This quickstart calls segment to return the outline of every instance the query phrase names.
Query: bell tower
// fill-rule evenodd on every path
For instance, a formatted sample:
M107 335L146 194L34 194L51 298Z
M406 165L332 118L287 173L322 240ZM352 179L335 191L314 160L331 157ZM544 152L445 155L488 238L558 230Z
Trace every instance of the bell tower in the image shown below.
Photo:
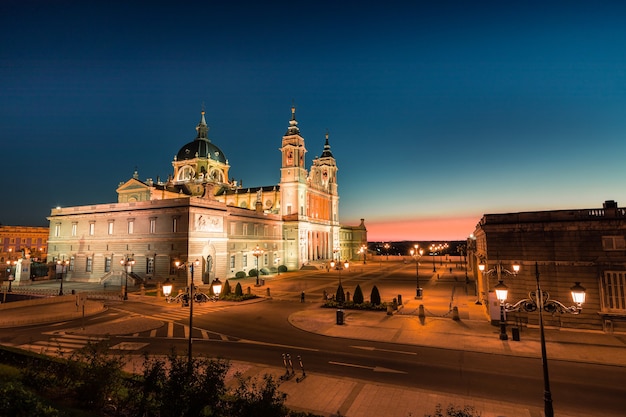
M305 158L306 150L303 138L300 133L295 116L295 106L292 106L291 113L291 119L286 133L282 139L282 146L280 149L282 155L281 176L280 186L281 194L281 214L284 216L296 216L296 218L305 217L306 186L307 184L307 171L305 167Z

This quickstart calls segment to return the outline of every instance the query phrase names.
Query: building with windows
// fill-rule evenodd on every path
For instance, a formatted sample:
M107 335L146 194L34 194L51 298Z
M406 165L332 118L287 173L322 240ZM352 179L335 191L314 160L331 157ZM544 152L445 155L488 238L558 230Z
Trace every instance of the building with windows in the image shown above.
M510 271L514 263L522 266L517 275L501 274L501 278L509 288L508 302L512 302L525 298L536 289L536 264L540 277L542 290L548 292L551 299L557 300L568 306L573 305L570 294L570 289L576 281L586 288L587 296L581 315L559 314L544 314L544 325L559 328L571 328L601 330L608 332L626 332L626 209L618 207L616 201L605 201L603 208L572 210L563 210L484 215L469 242L468 251L477 286L477 294L492 318L499 317L499 304L492 289L498 282L496 274L485 274L476 267L479 263L487 264L487 269L499 265ZM538 313L509 313L507 319L523 325L538 325Z
M308 263L329 260L333 258L352 259L360 247L367 242L367 232L363 219L358 226L340 226L339 221L338 167L330 147L327 133L321 156L313 160L310 169L305 168L307 151L292 107L290 122L281 144L280 184L246 188L229 177L230 164L224 153L210 140L204 110L196 129L196 138L179 149L172 162L173 172L166 181L140 180L137 172L117 188L118 199L116 203L57 208L51 210L48 243L48 261L69 260L67 279L97 282L116 281L123 270L120 261L131 258L135 260L132 270L132 279L160 280L176 276L178 272L173 266L174 261L201 261L202 281L208 283L216 277L229 278L241 271L248 273L251 269L274 270L282 265L291 271Z
M1 273L2 279L6 280L11 274L15 276L15 263L21 259L28 259L34 261L45 261L47 254L47 241L49 233L49 229L45 227L10 226L0 225L0 262L3 266Z

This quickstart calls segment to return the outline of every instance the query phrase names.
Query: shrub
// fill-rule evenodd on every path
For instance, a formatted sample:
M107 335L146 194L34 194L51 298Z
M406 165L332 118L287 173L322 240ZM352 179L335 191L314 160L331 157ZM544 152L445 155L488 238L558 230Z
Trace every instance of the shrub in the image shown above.
M235 275L235 276L237 279L241 279L246 277L246 273L243 271L238 271Z
M357 284L357 285L354 292L353 299L354 303L357 304L362 304L364 301L364 297L361 288L359 284Z
M270 274L270 270L267 268L261 268L260 272L261 272L262 275L268 275Z
M381 299L379 291L377 287L377 286L374 285L371 291L370 298L370 302L375 305L380 305L381 303Z
M256 269L255 270L254 268L250 270L248 274L251 277L256 277L258 273Z
M237 283L235 290L235 296L243 296L243 292L242 288L241 283Z
M232 291L228 280L225 280L225 282L222 288L222 290L220 296L226 296L230 295Z
M288 270L288 269L285 265L281 265L278 267L278 271L281 272L287 272Z
M479 412L472 406L457 407L451 404L449 404L446 410L446 412L444 415L441 404L437 404L435 408L435 414L431 415L425 415L425 417L480 417L481 413Z
M340 303L346 302L345 301L345 293L343 289L342 284L339 284L336 293L335 300Z

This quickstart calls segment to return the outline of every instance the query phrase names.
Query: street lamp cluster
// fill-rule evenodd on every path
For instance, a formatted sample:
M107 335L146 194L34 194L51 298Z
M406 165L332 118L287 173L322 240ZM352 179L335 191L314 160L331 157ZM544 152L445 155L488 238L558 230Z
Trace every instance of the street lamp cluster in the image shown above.
M436 272L435 261L435 257L438 253L440 256L440 265L443 265L443 261L442 254L444 250L448 248L448 244L447 243L439 244L434 244L434 243L430 245L429 250L430 254L433 258L432 257L433 267L433 272Z
M420 286L419 279L419 261L424 251L420 248L418 244L415 244L413 249L410 250L411 257L414 257L416 264L416 294L415 299L422 299L423 294L423 290Z
M366 264L366 261L367 247L364 243L360 248L358 252L358 253L363 255L363 264Z
M512 304L506 302L508 295L508 288L501 278L501 273L504 272L515 276L521 267L517 264L513 265L513 272L503 269L500 263L495 268L484 273L488 274L495 270L498 278L498 283L494 288L498 300L500 304L501 318L500 326L501 324L500 340L507 340L506 329L506 323L504 317L504 312L532 312L537 311L539 315L540 338L544 386L544 415L547 417L554 417L549 377L543 318L543 311L553 314L558 313L580 314L582 310L582 305L585 301L586 295L586 289L577 282L570 288L572 299L575 305L573 306L567 306L559 301L550 299L549 293L541 289L538 263L535 264L536 290L529 293L529 297L518 301ZM480 272L485 270L485 265L481 263L479 267Z

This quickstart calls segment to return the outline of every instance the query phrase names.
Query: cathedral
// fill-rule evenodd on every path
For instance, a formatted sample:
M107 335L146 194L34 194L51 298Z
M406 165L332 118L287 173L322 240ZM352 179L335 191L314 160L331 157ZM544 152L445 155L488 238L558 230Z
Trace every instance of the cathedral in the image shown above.
M195 139L181 147L172 160L173 171L166 181L140 180L137 171L117 188L118 203L54 208L49 217L48 262L68 261L66 280L97 282L114 282L131 269L131 280L162 280L179 275L174 262L198 262L196 279L208 284L215 278L231 278L254 269L267 273L283 270L295 270L310 264L319 266L331 260L349 260L357 257L359 249L368 241L363 218L357 226L340 226L339 221L338 166L332 153L327 133L321 156L313 159L310 169L306 168L306 146L297 123L295 107L292 107L288 127L281 144L280 184L246 188L229 177L229 161L221 150L209 137L204 110L197 125Z

